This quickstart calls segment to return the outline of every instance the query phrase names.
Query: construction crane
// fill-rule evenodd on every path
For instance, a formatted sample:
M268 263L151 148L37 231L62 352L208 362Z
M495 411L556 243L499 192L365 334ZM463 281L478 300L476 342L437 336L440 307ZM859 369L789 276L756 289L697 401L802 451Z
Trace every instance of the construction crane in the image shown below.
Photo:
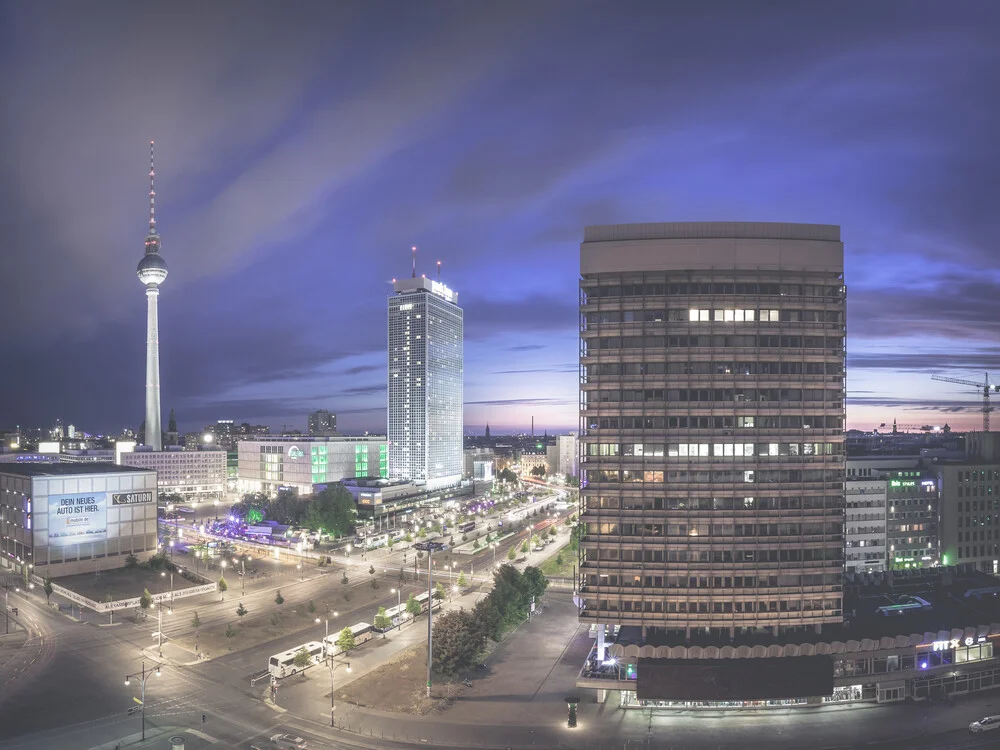
M984 382L981 383L974 381L936 375L932 376L932 380L957 384L974 387L978 389L982 394L983 398L982 412L983 416L983 432L989 432L990 427L990 413L992 409L990 402L991 387L993 392L1000 392L1000 385L995 385L991 386L989 379L988 373L984 373Z

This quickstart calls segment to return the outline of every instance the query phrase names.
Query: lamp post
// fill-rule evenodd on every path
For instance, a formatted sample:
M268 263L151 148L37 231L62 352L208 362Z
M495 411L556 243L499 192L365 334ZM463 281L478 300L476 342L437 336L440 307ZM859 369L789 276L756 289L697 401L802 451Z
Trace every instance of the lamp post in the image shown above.
M174 597L173 592L173 572L169 572L170 582L170 602L171 608L173 601ZM161 577L166 577L168 574L164 571L161 572Z
M160 675L160 666L156 667L155 671L146 672L143 660L141 672L125 676L125 686L130 685L131 678L135 677L139 677L141 681L141 697L140 706L142 717L142 733L141 738L144 742L145 736L145 690L147 678L155 674L158 678Z
M158 621L158 629L157 633L158 641L158 655L162 658L162 613L163 605L162 601L157 603ZM168 608L167 613L172 615L172 608Z
M327 643L329 636L329 623L330 617L322 618L316 617L314 622L318 625L321 620L325 622L325 635L323 643L324 647L324 654L327 647ZM339 616L339 612L335 611L331 614L333 618L337 618Z
M400 630L402 623L403 619L401 616L401 590L396 588L392 588L391 593L397 593L397 605L396 612Z
M432 674L432 628L433 606L432 575L432 560L433 552L443 550L448 546L443 543L439 542L420 542L413 545L418 550L427 552L428 556L428 655L427 678L427 697L431 698Z
M6 629L6 633L9 633L9 628L10 610L8 605L9 591L10 586L8 581L6 579L4 583L5 595L5 607ZM15 586L15 593L20 593L20 587Z
M341 666L346 666L346 670L349 674L351 670L350 662L336 662L336 667L332 655L328 659L328 665L330 673L331 697L330 715L331 719L331 727L335 727L335 704L334 681L334 675L336 670Z

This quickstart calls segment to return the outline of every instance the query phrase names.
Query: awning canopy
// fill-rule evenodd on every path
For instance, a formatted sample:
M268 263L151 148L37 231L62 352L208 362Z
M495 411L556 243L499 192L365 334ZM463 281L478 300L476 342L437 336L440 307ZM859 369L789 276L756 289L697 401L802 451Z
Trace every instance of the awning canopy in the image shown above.
M667 659L639 658L637 672L637 698L641 700L703 701L738 701L771 700L827 696L833 693L833 661L830 655L797 657L713 659Z

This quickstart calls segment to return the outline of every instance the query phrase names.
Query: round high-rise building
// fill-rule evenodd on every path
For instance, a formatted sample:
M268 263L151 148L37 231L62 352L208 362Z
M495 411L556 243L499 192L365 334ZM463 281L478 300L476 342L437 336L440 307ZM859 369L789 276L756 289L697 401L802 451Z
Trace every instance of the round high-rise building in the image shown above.
M154 183L155 173L153 159L154 142L150 141L150 206L149 231L145 240L145 255L137 265L137 278L146 288L147 306L146 384L145 389L145 443L158 451L162 449L162 438L160 408L160 392L158 346L158 318L157 301L159 285L166 279L168 272L167 265L159 253L160 247L160 238L156 230L154 209L155 197Z

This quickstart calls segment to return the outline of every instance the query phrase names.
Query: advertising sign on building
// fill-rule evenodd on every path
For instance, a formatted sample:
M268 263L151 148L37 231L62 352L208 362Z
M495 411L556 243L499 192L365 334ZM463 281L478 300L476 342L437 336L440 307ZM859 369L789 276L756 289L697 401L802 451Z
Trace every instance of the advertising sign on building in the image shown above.
M154 493L151 491L138 491L126 493L114 493L112 496L112 504L117 506L120 505L131 505L136 504L149 503L154 501Z
M53 546L67 546L75 544L106 540L107 524L107 492L87 492L63 495L50 495L48 502L48 528L49 544Z

